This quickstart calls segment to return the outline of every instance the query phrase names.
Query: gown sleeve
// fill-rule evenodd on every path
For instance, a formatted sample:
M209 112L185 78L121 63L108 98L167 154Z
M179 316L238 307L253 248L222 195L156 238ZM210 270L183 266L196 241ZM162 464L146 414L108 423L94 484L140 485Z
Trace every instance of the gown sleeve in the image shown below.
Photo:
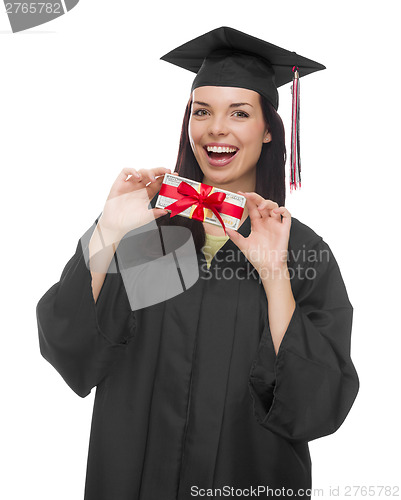
M67 263L63 270L59 281L48 290L39 301L36 307L40 351L42 355L58 372L73 391L81 397L86 397L94 386L98 385L122 356L135 331L135 314L131 309L118 264L118 259L115 254L108 271L114 266L117 271L107 273L97 301L93 299L91 273L87 266L89 240L97 224L97 220L79 241L75 253Z
M249 386L253 402L253 412L259 424L291 441L310 441L335 432L343 422L351 408L359 390L359 379L350 356L350 346L353 310L337 263L330 248L320 236L312 249L316 257L315 262L304 262L298 266L298 273L305 273L302 279L291 281L296 306L276 356L269 326L268 317L261 318L262 334L259 346L251 368Z

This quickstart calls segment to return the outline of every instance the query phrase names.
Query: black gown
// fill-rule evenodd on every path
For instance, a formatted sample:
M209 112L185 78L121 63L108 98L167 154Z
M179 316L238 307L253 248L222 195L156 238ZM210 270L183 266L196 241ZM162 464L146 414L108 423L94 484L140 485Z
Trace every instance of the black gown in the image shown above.
M120 273L107 274L97 302L93 300L90 272L86 265L81 241L62 273L60 280L46 292L37 305L40 352L78 396L85 397L96 387L86 473L85 500L188 500L199 496L235 498L240 488L243 496L255 496L255 489L280 490L273 498L294 497L298 489L311 489L311 464L308 442L336 431L345 419L358 393L359 380L350 356L350 344L353 310L337 263L327 243L309 227L292 217L289 245L290 257L288 264L296 307L276 357L269 327L267 297L257 273L232 241L228 240L216 254L207 272L203 252L197 254L200 278L184 292L166 301L132 311ZM249 216L238 230L244 237L249 235L251 227ZM221 279L224 270L229 270L230 279ZM224 259L229 252L239 258Z

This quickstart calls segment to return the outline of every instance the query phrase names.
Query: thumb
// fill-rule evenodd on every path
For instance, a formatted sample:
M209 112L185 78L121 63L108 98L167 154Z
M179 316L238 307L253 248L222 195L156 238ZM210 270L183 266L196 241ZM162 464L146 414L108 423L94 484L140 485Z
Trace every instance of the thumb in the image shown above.
M158 208L154 208L151 210L155 219L156 219L164 215L166 215L170 212L169 211L164 209Z
M235 230L226 227L226 232L229 237L238 248L242 251L243 251L245 245L244 245L246 238L245 238Z

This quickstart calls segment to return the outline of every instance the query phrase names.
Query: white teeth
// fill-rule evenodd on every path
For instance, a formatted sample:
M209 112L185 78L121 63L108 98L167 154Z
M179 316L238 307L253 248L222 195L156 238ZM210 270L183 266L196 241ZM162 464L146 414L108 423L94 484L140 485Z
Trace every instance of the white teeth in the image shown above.
M221 153L234 153L238 150L236 148L224 147L211 146L207 146L207 150L208 152Z

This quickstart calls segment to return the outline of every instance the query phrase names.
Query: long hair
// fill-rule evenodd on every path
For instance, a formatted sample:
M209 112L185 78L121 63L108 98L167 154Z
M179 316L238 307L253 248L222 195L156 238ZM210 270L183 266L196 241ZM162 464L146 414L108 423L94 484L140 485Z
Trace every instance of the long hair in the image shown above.
M268 130L271 134L272 140L268 143L263 144L261 153L256 166L256 185L255 192L259 194L264 198L274 201L280 206L285 205L285 172L286 154L284 125L279 115L274 108L264 96L260 96L263 115ZM189 139L189 124L191 112L192 99L190 98L185 111L182 127L177 160L175 170L181 176L201 182L203 178L203 173L193 153ZM205 233L203 223L197 220L176 216L171 218L169 213L157 219L158 225L179 225L191 229L197 253L205 244Z

